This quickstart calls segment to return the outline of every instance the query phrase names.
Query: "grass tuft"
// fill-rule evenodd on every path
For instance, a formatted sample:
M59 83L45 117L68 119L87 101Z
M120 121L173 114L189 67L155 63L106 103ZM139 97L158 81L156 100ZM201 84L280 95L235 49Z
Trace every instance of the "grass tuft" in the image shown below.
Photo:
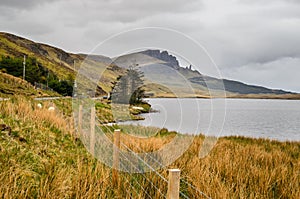
M119 179L121 183L118 187L112 183L112 169L99 162L89 154L74 132L71 115L60 111L50 112L46 108L52 104L44 101L42 110L36 106L37 102L20 97L11 100L0 103L0 123L4 123L12 127L12 135L5 132L0 132L0 198L151 198L163 198L162 194L167 194L167 184L158 175L153 172L143 174L131 174L120 172ZM191 185L213 198L299 198L300 194L299 172L300 168L300 161L299 156L300 142L280 142L263 139L255 139L240 137L227 137L219 139L216 145L208 156L202 159L198 159L198 154L203 142L204 136L196 136L190 148L177 160L169 166L158 171L163 177L167 178L167 168L181 168L181 192L191 198L204 198L202 194L194 189ZM132 150L138 152L146 151L150 152L158 150L171 141L176 134L163 129L127 126L116 126L109 129L122 128L121 140ZM66 101L54 102L62 107L70 102ZM148 135L138 137L135 135Z

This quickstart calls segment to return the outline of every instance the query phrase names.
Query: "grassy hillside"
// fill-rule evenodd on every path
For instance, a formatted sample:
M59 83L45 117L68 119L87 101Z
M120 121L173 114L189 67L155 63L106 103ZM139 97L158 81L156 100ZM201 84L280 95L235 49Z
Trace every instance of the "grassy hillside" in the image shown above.
M214 78L200 73L201 72L192 70L189 68L180 67L178 62L175 57L169 54L166 51L162 52L158 50L149 50L125 55L116 58L116 62L119 66L127 68L130 66L135 66L145 73L146 78L146 82L151 85L146 87L147 92L151 92L154 97L173 97L177 96L186 97L201 97L205 98L216 97L265 98L283 99L287 97L287 99L300 99L300 95L298 94L278 89L271 89L260 86L252 85L248 85L241 82L231 80ZM192 87L193 91L189 91L188 87ZM167 89L160 89L165 86ZM153 83L153 79L157 83Z
M49 69L54 72L61 78L67 78L68 75L74 75L73 66L74 60L79 59L77 60L82 60L81 56L72 55L74 54L69 54L60 49L56 48L43 44L36 43L27 39L13 35L8 33L4 33L0 32L0 42L1 46L0 51L1 55L7 56L20 57L27 56L34 57L43 65Z
M26 81L24 81L21 79L5 73L0 72L0 97L6 98L7 97L11 97L16 94L24 96L40 97L53 96L58 96L58 94L54 92L48 91L36 90L31 84Z
M87 61L86 59L87 55L81 54L74 54L66 52L58 48L53 47L45 44L37 43L24 38L13 35L8 33L0 32L0 60L2 56L9 56L15 58L23 58L23 56L35 58L43 67L45 67L62 80L66 80L70 79L70 77L74 79L82 63L88 64L91 69L91 71L98 74L103 73L101 79L99 83L100 88L99 89L106 93L111 90L112 82L116 80L118 76L125 71L115 66L113 71L112 68L107 66L110 64L110 58L102 56L89 56Z
M240 82L229 80L224 80L223 82L226 90L225 94L220 91L222 80L202 75L197 71L179 67L178 62L174 56L170 55L166 52L160 52L157 50L152 50L124 55L113 59L100 55L89 55L68 53L60 49L45 44L37 43L24 38L7 33L0 32L0 56L8 56L17 58L21 58L25 55L36 59L38 63L52 72L61 80L74 79L81 65L87 66L88 72L91 77L102 75L99 83L98 93L104 94L110 92L114 82L120 75L124 74L126 68L134 66L144 70L152 71L149 77L145 79L146 83L145 89L153 97L172 97L176 96L185 97L202 97L206 98L213 97L230 97L251 98L300 99L299 95L281 90L274 90L258 86L247 85ZM176 71L177 76L170 75L170 70ZM159 79L158 83L152 83L153 78ZM178 83L182 77L187 82ZM87 89L93 86L90 84L86 84L85 87ZM187 89L190 85L194 91ZM209 83L210 91L206 88Z
M44 102L42 109L37 108L36 102L23 98L18 98L11 101L0 102L0 123L4 123L12 127L12 134L4 131L0 132L0 198L151 198L163 198L167 191L167 183L154 172L143 174L130 174L121 172L119 178L121 182L119 186L112 184L112 170L96 160L88 153L74 132L72 120L67 113L72 105L69 100L56 101L57 107L64 107L64 111L48 112L47 108L52 102ZM251 139L239 137L233 137L221 138L208 156L203 159L198 159L198 152L203 140L203 136L197 136L191 147L175 162L168 168L178 168L182 169L181 180L181 192L191 198L204 198L199 190L213 198L299 198L300 194L299 174L300 166L300 142L281 142L258 139ZM126 134L122 134L121 141L134 151L151 151L156 150L171 140L174 135L164 130L162 133L147 139L143 139L130 137ZM126 126L121 128L126 132L148 134L152 129ZM167 179L167 167L158 171L162 177Z
M188 79L193 83L198 84L204 86L208 83L210 84L210 88L216 90L222 89L224 86L224 88L227 92L241 94L269 94L280 95L287 94L291 94L293 93L281 90L274 90L259 86L249 85L236 81L228 80L224 79L221 81L220 79L214 78L207 76L199 76L198 74L198 77L193 77Z

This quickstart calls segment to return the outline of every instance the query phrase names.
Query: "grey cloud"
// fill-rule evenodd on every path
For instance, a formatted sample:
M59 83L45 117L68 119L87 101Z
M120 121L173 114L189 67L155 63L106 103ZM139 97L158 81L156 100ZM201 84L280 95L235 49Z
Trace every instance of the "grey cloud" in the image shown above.
M0 11L1 15L0 18L2 22L4 21L13 20L17 18L16 14L17 14L16 10L14 9L9 8L5 8L0 6Z
M1 0L0 3L0 7L12 8L22 10L27 9L31 9L39 5L46 3L51 3L58 0Z
M7 22L0 24L0 28L2 31L11 30L7 32L12 32L18 35L20 35L29 38L35 38L35 36L39 36L39 37L44 35L51 34L54 30L47 26L46 24L34 22L35 23L23 22L15 22L12 26L8 20ZM18 26L19 28L20 29L15 29L14 26ZM11 31L12 30L14 31Z
M300 19L298 8L291 5L279 5L262 8L251 8L244 9L244 12L238 11L232 11L231 13L224 16L223 20L218 21L218 24L204 28L199 37L203 39L205 44L212 53L220 65L224 67L238 67L251 63L265 63L274 61L286 57L300 57L300 37L296 36L300 34L300 27L296 25L299 23ZM211 23L209 20L204 26Z
M262 85L267 86L271 88L278 89L283 89L296 92L300 92L299 77L300 73L299 69L300 63L300 58L283 58L272 62L260 64L256 63L246 65L236 68L231 69L223 72L226 77L233 79L242 81L251 84Z
M185 1L183 0L172 0L158 1L138 0L134 0L128 1L124 0L102 1L88 0L86 1L75 1L71 4L67 1L61 2L61 12L65 20L70 20L73 18L75 18L79 24L88 23L95 21L105 21L106 23L115 22L125 23L126 24L135 22L145 18L163 14L168 13L188 13L202 8L202 1L196 0ZM73 21L72 25L77 23ZM85 13L83 15L79 13ZM88 10L88 12L84 11Z
M239 3L244 4L256 4L265 5L267 6L271 4L272 3L285 3L283 4L290 3L296 4L300 3L300 1L298 0L238 0Z
M34 7L36 5L41 1L37 0L29 0L25 1L13 0L1 0L0 3L1 3L1 7L8 7L21 9Z
M236 0L232 1L210 0L165 0L161 1L139 0L58 0L51 1L41 0L0 0L0 7L1 17L0 30L16 33L36 41L48 43L72 52L80 52L87 53L91 50L100 42L114 34L135 28L151 26L175 29L193 38L205 47L222 71L229 77L233 77L240 80L255 83L256 79L250 75L268 66L269 74L278 74L282 71L278 65L282 64L291 65L291 61L287 63L281 60L298 59L300 56L300 14L299 10L300 5L298 0ZM259 73L271 82L257 82L260 84L277 87L272 75L265 73ZM286 83L289 77L282 77L281 83L292 88L297 83ZM291 68L295 69L298 64L294 64ZM121 44L116 43L116 48Z

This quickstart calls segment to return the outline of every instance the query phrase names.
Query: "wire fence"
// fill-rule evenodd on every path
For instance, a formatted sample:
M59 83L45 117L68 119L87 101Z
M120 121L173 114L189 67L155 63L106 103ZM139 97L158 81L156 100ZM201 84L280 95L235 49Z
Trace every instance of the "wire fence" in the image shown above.
M34 87L35 89L39 89L44 90L53 91L53 89L46 85L41 83L35 82L34 83Z
M120 172L123 181L124 179L129 186L131 192L126 188L126 192L131 198L134 193L137 197L141 197L142 194L147 198L167 198L168 194L165 188L162 189L161 187L167 187L169 182L167 178L160 173L149 164L134 151L128 146L130 145L134 146L141 152L145 152L138 144L134 144L132 140L126 140L129 144L124 143L121 139L120 143L120 147L118 150L118 152L123 161L119 161L119 169L124 172L129 174L124 174ZM180 183L194 191L191 195L187 190L179 190L179 196L182 198L190 198L190 195L195 196L199 196L209 199L210 197L202 191L192 184L186 180L180 177ZM97 118L97 122L101 125L96 125L97 128L101 128L101 130L105 130L107 136L113 139L114 131L116 129L107 126L102 122L104 118ZM146 176L149 174L143 172L143 168L139 168L127 155L128 152L134 156L145 166L146 166L148 171L150 171L150 176ZM145 157L150 159L163 168L165 167L157 159L150 155L148 157L146 153ZM136 174L132 174L128 166L133 167L135 171L140 171ZM83 114L89 115L88 111L85 109ZM146 183L148 187L144 187ZM157 180L153 181L154 177ZM148 192L152 189L151 193ZM83 117L82 115L78 117ZM110 141L113 143L113 140ZM80 119L77 120L81 121ZM127 178L130 177L130 179Z

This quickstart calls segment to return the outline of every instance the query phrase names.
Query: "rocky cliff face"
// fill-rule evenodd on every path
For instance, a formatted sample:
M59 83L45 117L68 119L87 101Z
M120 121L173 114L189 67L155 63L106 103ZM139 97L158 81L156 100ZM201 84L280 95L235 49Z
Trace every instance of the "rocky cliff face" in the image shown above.
M167 63L165 63L165 64L176 69L180 68L179 67L179 63L175 56L171 55L166 51L154 50L147 50L142 52L140 52L147 55L161 60Z

